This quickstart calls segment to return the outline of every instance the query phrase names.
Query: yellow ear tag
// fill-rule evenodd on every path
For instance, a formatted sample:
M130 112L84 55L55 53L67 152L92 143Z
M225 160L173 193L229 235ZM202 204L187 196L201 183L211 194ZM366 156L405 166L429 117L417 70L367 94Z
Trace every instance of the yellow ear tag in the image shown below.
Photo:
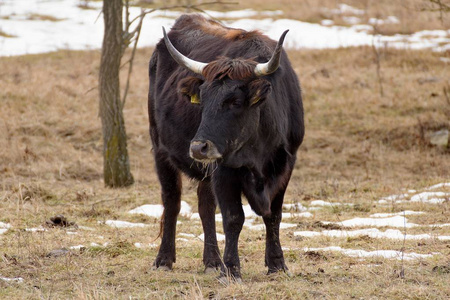
M195 95L191 95L191 103L196 104L200 104L200 101L197 94L193 94Z

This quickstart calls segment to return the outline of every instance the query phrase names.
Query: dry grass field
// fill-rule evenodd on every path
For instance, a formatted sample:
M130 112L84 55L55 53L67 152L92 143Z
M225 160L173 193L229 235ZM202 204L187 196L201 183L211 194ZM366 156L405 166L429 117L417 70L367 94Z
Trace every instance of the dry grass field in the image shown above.
M406 230L408 234L450 235L450 227L431 227L427 225L450 223L450 202L448 198L440 205L411 202L379 204L376 200L412 189L420 191L434 184L450 181L450 149L430 145L430 135L441 129L450 130L450 66L440 58L450 58L450 53L386 49L379 49L383 96L380 91L375 52L370 46L344 49L287 51L302 84L305 110L306 137L298 153L298 160L284 203L299 203L308 207L313 200L348 203L353 206L332 206L313 211L312 218L298 217L285 222L295 223L297 227L282 230L281 239L291 276L284 274L266 275L264 264L264 232L244 228L239 243L243 275L243 284L221 285L214 274L203 275L202 255L203 244L197 237L177 243L177 261L172 272L151 271L151 265L157 253L159 219L126 213L139 205L161 203L148 134L147 99L148 83L147 68L152 49L142 49L137 52L125 113L130 159L136 183L128 189L106 189L102 181L102 144L96 85L100 56L98 51L62 51L45 54L0 58L0 222L9 223L12 227L0 236L0 277L23 278L23 282L0 281L0 299L260 299L450 299L450 242L436 238L416 240L379 239L366 236L341 238L327 237L305 238L293 235L295 231L335 229L319 221L339 222L356 217L366 217L375 213L393 213L405 210L422 211L426 214L408 216L408 220L419 225ZM403 261L379 257L361 258L328 251L302 251L303 247L324 247L328 246L374 251L384 249L435 255L431 257ZM413 12L402 21L405 32L442 27L435 13L423 12L424 17L415 19ZM319 2L332 7L336 1L303 1L305 9L290 10L290 1L280 1L288 17L312 20ZM421 1L346 1L354 6L361 2L378 8L386 15L394 15L403 9L402 3L417 4ZM199 221L180 216L179 233L202 234ZM182 198L196 210L196 183L185 178ZM114 228L103 224L107 219L146 223L145 228ZM46 221L60 213L76 224L65 227L45 227ZM256 1L242 1L242 7L251 7ZM41 225L46 231L29 231ZM428 25L427 18L433 19L433 25ZM85 247L69 249L77 244ZM218 222L218 232L223 232ZM441 191L450 192L445 186Z

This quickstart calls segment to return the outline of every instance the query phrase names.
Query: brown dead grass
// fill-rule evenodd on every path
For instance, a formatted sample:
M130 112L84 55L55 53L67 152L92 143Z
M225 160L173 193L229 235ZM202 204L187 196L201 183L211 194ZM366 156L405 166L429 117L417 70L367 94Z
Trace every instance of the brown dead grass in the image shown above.
M157 252L155 247L135 248L134 243L152 243L159 234L159 221L151 218L126 214L128 210L147 203L160 203L159 187L154 170L149 139L146 100L148 87L147 68L152 49L142 49L137 52L125 113L130 159L136 183L130 188L118 190L104 189L102 180L101 133L96 85L99 63L99 52L61 51L47 54L0 58L0 221L10 223L14 228L0 236L0 277L24 277L24 284L11 284L0 281L0 299L46 298L109 299L113 298L264 299L275 297L282 299L320 298L325 299L370 298L409 299L449 299L448 273L444 272L449 260L448 242L435 240L405 241L405 252L442 253L430 259L404 262L405 277L401 279L402 262L377 258L362 260L330 252L308 252L288 250L285 255L293 277L282 274L266 277L264 263L264 233L244 229L239 245L244 279L243 285L220 286L214 276L202 274L202 243L198 240L177 243L178 258L173 272L164 273L149 271ZM379 205L374 200L409 189L418 189L450 179L449 149L432 147L427 140L428 133L444 128L450 129L450 106L442 90L450 86L448 65L438 59L448 54L428 51L381 50L381 70L385 95L379 96L374 52L369 46L349 49L289 51L292 63L302 83L305 109L306 135L286 197L285 203L300 202L306 206L313 199L353 203L354 207L334 207L316 211L312 219L294 219L297 228L282 231L282 246L292 248L336 246L368 250L387 249L402 250L403 242L365 237L342 239L322 237L311 239L293 237L293 230L327 230L318 221L338 221L379 212L397 212L405 209L427 211L425 215L407 217L410 221L419 224L449 223L449 201L437 206L414 203ZM93 228L51 228L45 232L27 233L24 228L37 227L56 214L62 214L79 225ZM149 223L146 229L114 229L99 223L111 219ZM202 234L200 222L181 218L178 232ZM183 199L196 208L195 182L184 180ZM410 234L429 233L450 235L449 227L440 228L418 227L407 230ZM87 247L59 257L47 257L50 251L82 244ZM303 5L332 7L335 1L303 1ZM98 244L109 243L107 247L89 246L93 242ZM346 3L362 8L354 0ZM279 2L289 8L290 2Z

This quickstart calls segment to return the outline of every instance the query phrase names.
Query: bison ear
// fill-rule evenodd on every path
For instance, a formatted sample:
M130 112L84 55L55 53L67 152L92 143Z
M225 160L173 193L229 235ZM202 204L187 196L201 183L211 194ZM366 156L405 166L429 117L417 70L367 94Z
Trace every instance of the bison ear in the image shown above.
M181 94L189 97L191 102L192 103L196 104L200 104L199 93L199 88L203 81L202 79L195 77L189 77L182 79L178 84L178 90Z
M271 83L268 81L264 79L257 79L249 83L249 93L248 97L250 98L250 106L251 106L262 103L267 97L270 94L271 90Z

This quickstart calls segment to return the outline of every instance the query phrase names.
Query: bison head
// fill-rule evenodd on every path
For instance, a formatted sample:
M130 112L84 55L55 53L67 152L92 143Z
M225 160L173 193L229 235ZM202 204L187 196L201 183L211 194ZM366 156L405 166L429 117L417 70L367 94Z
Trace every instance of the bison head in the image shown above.
M260 111L259 107L271 93L271 83L262 76L271 74L279 68L282 46L287 30L283 33L271 58L267 63L259 63L249 59L220 57L211 63L204 63L193 60L181 54L172 44L163 28L164 38L167 49L176 62L202 77L188 77L181 80L178 87L179 91L190 98L191 103L201 106L202 110L201 122L195 136L191 141L189 152L192 159L204 163L210 163L220 159L228 165L235 167L242 167L242 160L234 159L245 145L252 147L252 139L255 139L260 120Z

